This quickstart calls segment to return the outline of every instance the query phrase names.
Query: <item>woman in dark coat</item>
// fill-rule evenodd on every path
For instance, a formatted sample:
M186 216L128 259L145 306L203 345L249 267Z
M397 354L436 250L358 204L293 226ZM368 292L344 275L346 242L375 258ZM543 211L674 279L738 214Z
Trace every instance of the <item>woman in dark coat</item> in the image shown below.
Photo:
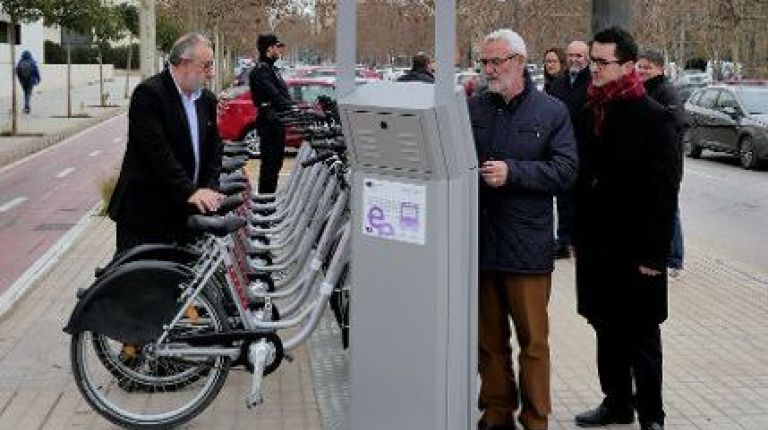
M552 47L545 52L544 59L544 86L543 88L544 92L549 93L550 86L553 81L564 73L566 67L564 51L560 48Z

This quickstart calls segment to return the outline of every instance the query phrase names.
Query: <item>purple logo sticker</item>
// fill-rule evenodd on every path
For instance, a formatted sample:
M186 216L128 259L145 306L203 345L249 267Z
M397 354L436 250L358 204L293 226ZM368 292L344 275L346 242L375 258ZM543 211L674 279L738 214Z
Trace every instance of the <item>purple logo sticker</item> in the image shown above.
M368 219L368 225L371 227L366 227L366 231L371 231L371 228L376 230L379 236L389 237L394 236L395 233L392 225L386 222L386 218L383 210L375 205L369 209L367 217Z

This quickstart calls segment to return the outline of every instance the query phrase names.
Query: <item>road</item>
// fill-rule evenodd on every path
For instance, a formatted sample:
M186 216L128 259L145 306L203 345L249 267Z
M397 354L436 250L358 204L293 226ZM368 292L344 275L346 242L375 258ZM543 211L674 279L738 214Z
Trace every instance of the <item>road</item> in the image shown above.
M684 178L680 198L680 203L684 234L687 245L701 248L704 253L741 265L746 268L768 274L768 170L747 171L740 168L735 157L718 155L705 151L700 160L686 159Z
M23 160L0 169L0 250L0 294L8 288L36 261L86 214L100 199L99 185L116 172L123 155L127 133L127 122L124 114L84 131L63 142Z

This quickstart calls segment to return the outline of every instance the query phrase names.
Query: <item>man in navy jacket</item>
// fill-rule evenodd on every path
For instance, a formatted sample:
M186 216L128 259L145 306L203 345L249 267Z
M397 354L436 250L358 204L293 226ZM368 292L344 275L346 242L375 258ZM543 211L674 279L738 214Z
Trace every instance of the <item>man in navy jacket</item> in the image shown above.
M551 407L549 391L550 374L547 307L550 295L554 248L552 195L572 187L577 171L577 150L568 111L559 100L537 91L526 72L526 46L517 33L506 29L492 32L484 39L479 60L488 83L488 91L471 99L469 109L480 167L479 232L479 366L482 385L478 406L484 411L479 427L487 429L514 429L516 412L520 407L520 421L526 429L537 430L547 429ZM509 317L513 320L520 346L519 365L519 391L512 371Z

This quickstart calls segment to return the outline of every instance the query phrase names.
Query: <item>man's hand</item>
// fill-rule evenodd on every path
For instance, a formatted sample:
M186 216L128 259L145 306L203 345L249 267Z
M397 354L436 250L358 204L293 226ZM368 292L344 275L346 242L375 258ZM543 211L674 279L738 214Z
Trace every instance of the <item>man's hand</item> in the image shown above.
M657 270L646 267L641 265L639 268L640 273L647 276L657 276L661 274L661 272Z
M506 162L493 160L494 161L487 161L483 163L479 170L480 173L485 182L491 187L495 188L503 186L506 182L508 174L508 167Z
M194 204L201 213L205 213L215 211L219 208L219 203L224 196L216 191L206 188L201 188L194 192L188 200L188 203Z

